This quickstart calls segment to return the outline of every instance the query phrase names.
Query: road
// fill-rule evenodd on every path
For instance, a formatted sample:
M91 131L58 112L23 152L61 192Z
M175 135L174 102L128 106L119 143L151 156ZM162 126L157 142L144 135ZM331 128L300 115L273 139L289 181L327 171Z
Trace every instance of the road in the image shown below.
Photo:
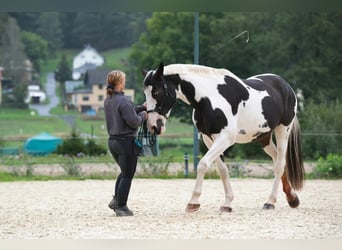
M31 109L35 109L41 117L42 116L50 116L50 110L58 105L59 101L58 97L57 97L55 92L56 90L56 82L54 78L54 73L51 72L47 74L47 79L46 88L47 96L49 100L49 103L47 104L30 104L29 107Z

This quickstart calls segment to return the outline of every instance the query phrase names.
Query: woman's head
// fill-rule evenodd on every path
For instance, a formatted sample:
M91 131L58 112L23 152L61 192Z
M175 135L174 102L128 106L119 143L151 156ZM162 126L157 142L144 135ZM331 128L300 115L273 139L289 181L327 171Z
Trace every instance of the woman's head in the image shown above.
M111 94L115 91L120 92L124 90L125 86L126 78L126 74L123 72L119 70L114 70L107 74L107 95L113 95Z

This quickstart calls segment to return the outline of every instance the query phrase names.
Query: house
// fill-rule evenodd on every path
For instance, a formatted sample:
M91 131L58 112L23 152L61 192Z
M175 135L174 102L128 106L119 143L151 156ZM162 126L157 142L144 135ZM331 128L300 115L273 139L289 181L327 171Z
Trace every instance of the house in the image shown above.
M28 94L25 100L25 103L37 103L44 102L46 99L46 93L40 90L40 86L38 85L29 85L27 89L28 89Z
M65 103L65 110L67 110L75 108L75 103L73 99L75 95L74 95L78 90L83 89L84 89L84 82L81 80L68 80L70 81L65 81L65 89L64 93Z
M104 101L106 94L106 80L107 74L111 71L106 69L92 69L94 70L89 70L85 73L83 89L79 87L82 85L78 85L74 80L73 84L79 86L76 88L72 88L70 86L71 84L66 84L66 89L68 85L71 89L66 90L66 94L68 92L70 103L76 107L79 112L85 113L90 110L95 110L96 113L103 109ZM124 94L130 97L133 102L135 93L133 89L126 89Z
M82 76L84 74L89 70L94 69L103 65L104 63L104 58L93 48L89 45L87 45L84 49L84 50L74 57L73 62L73 71L72 76L74 80L79 80Z

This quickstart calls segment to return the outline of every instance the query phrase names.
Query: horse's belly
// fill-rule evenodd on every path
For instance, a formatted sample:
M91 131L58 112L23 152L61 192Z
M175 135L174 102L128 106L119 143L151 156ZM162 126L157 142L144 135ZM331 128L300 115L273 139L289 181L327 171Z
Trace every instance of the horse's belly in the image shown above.
M263 119L258 120L260 121L256 120L248 120L239 124L238 125L236 133L237 133L236 138L236 143L247 143L251 142L255 140L264 134L268 133L271 129L269 128L267 122Z

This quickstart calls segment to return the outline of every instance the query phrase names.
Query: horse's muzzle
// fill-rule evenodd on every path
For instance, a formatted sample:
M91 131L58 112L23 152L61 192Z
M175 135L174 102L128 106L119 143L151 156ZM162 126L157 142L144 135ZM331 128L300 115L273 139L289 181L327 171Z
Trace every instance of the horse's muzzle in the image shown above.
M157 118L156 125L152 126L151 129L151 133L159 135L163 132L164 124L162 120L162 119L159 118L158 120Z
M161 131L161 128L156 127L158 126L153 126L152 129L151 133L155 134L160 135Z

